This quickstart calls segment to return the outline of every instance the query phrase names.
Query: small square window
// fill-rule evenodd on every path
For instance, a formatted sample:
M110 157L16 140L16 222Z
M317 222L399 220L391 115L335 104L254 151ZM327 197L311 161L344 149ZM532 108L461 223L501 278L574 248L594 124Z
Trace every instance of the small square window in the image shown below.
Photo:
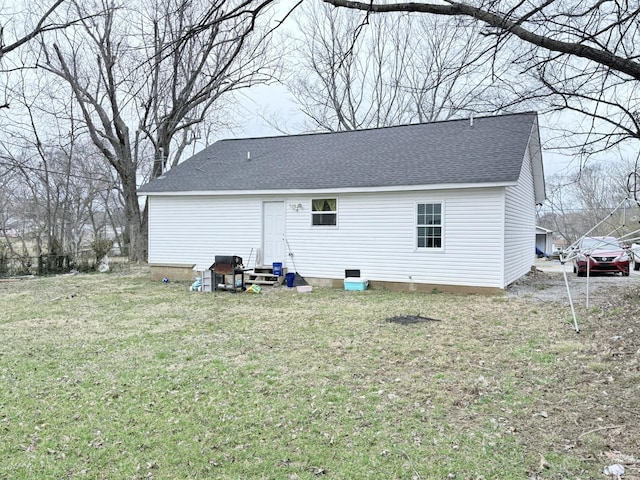
M312 226L337 226L337 199L314 199L312 202Z

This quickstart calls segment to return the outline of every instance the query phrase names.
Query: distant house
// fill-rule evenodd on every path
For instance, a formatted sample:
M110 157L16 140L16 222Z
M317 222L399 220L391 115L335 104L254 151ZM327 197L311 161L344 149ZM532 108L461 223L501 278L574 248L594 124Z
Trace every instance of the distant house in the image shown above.
M535 207L546 199L537 115L530 113L506 115L344 132L226 140L219 141L139 189L149 200L149 261L154 277L192 278L192 266L212 264L215 255L237 255L264 265L281 262L291 271L296 270L312 284L340 285L346 269L359 269L372 286L399 287L425 291L434 287L478 291L501 290L528 272L535 261Z
M536 253L539 249L539 251L548 256L552 255L553 251L553 236L552 238L553 231L547 229L536 225Z

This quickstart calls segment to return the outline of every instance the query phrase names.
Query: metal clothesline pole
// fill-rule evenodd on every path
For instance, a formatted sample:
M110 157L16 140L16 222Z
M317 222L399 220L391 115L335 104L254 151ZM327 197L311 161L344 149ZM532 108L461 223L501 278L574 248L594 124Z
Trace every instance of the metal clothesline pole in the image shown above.
M581 332L580 331L577 320L577 318L572 298L568 281L568 278L566 274L565 264L563 261L562 265L563 269L563 274L568 297L570 305L574 323L574 327L577 333Z
M585 256L587 260L587 266L586 287L586 307L588 310L589 306L589 294L590 288L589 290L590 282L590 269L591 257L590 253L586 253Z
M629 199L628 197L623 200L604 218L578 239L569 246L570 254L565 258L563 254L560 255L560 260L562 267L565 284L573 318L576 333L580 332L577 320L577 318L571 293L565 266L567 261L570 261L574 259L580 254L584 254L584 252L578 252L576 248L582 239L588 236L614 214L621 206L625 206ZM590 251L585 254L587 258L586 302L586 308L589 309L589 294L590 272ZM623 236L628 241L630 240L630 236L640 232L640 229ZM616 227L610 234L610 235L616 232L621 227ZM626 216L626 207L625 209L625 218Z

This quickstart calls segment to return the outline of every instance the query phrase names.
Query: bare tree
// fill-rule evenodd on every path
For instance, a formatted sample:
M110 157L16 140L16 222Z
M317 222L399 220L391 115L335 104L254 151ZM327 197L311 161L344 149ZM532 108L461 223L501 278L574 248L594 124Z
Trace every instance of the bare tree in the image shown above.
M28 31L17 35L17 36L7 41L6 36L5 26L0 26L0 61L5 54L15 50L41 34L41 33L66 27L71 23L67 22L61 23L51 22L50 19L55 10L63 4L65 0L56 0L39 18L35 26Z
M539 221L541 225L552 230L565 239L569 245L588 232L592 235L611 235L622 237L638 229L639 208L627 189L627 177L636 168L631 161L618 160L607 164L593 162L588 165L576 169L568 175L553 175L547 183L547 202L544 209L540 212Z
M6 191L7 202L2 212L21 232L20 238L26 251L26 240L32 241L35 255L45 254L54 257L77 253L78 240L86 233L96 235L103 226L93 225L93 232L88 232L90 221L104 210L97 200L100 192L111 189L111 178L98 169L88 168L96 154L95 150L87 140L74 116L73 103L67 98L67 104L56 105L54 86L43 82L32 86L27 82L22 83L22 90L12 92L15 101L23 115L12 115L12 123L6 127L5 133L9 134L0 145L4 173L11 183L11 190Z
M584 115L590 120L581 127L582 136L568 135L563 139L581 147L581 153L588 154L610 148L629 139L640 139L640 105L638 99L638 82L640 78L640 7L635 3L627 1L615 2L562 2L546 1L541 3L478 1L447 1L443 3L362 2L349 0L323 0L332 5L367 12L367 16L374 13L411 12L474 19L484 26L483 35L493 39L496 51L517 50L512 60L518 74L534 78L538 84L535 89L524 86L522 79L515 84L504 81L505 88L512 88L520 100L548 101L549 108L568 110Z
M293 68L297 73L289 85L303 111L317 127L330 130L345 130L381 126L418 121L422 122L447 119L464 112L485 110L493 104L487 101L491 95L490 63L480 61L491 58L487 54L488 43L472 42L473 29L456 22L406 15L394 15L370 17L366 28L361 28L362 17L354 13L338 11L322 4L307 4L298 23L301 37L298 41L300 58Z
M153 145L154 161L151 178L155 178L178 163L186 146L199 139L199 126L205 119L209 122L213 121L211 108L231 92L273 79L273 75L278 66L276 60L269 59L268 44L265 38L254 33L255 17L263 7L258 4L253 14L231 17L221 8L207 12L207 22L211 25L209 29L194 33L194 25L198 25L202 11L193 7L193 2L182 0L155 0L150 9L153 16L143 34L145 68L147 81L138 94L138 110L142 112L139 129ZM231 2L220 2L219 6L231 6Z
M67 82L82 113L82 118L93 143L116 172L121 186L130 244L129 255L134 260L146 259L146 206L141 213L137 192L140 176L147 170L152 179L177 163L184 148L198 138L198 125L216 113L213 107L220 104L221 97L234 90L270 80L275 65L266 54L267 44L263 38L254 38L256 18L270 2L256 3L249 1L236 3L223 1L211 4L186 0L154 0L137 10L127 7L118 7L106 0L97 0L97 4L73 2L79 18L84 18L79 28L59 34L57 40L51 44L42 42L47 60L39 65ZM89 16L91 10L105 12L99 16Z
M11 31L9 19L5 22L0 23L0 63L5 55L16 50L43 33L63 29L74 23L74 20L66 20L62 22L58 22L52 19L54 12L59 11L66 0L57 0L40 15L36 19L35 25L22 31ZM0 104L0 108L9 108L10 104L7 98ZM34 5L30 7L30 15L33 16ZM4 70L12 70L19 67L9 67ZM29 21L24 21L22 25L27 25ZM13 11L10 18L14 17ZM1 5L0 9L4 10Z
M19 221L15 214L13 193L17 191L19 187L18 172L15 171L12 164L6 156L0 154L0 255L9 256L16 256L15 235L19 226Z

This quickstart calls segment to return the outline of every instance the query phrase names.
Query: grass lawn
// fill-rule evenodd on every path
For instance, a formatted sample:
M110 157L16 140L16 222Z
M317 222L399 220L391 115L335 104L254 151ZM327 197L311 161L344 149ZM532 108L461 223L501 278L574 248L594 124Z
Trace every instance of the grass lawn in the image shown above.
M321 289L303 295L282 287L259 294L221 292L209 294L188 292L188 283L154 283L145 269L136 272L51 277L0 283L0 479L313 479L577 479L604 478L603 466L623 462L628 470L623 479L640 478L640 302L637 291L620 293L615 310L593 307L589 312L580 310L582 333L574 333L568 306L506 296L400 293L377 290L361 292ZM402 326L385 320L396 315L422 315L435 320Z

